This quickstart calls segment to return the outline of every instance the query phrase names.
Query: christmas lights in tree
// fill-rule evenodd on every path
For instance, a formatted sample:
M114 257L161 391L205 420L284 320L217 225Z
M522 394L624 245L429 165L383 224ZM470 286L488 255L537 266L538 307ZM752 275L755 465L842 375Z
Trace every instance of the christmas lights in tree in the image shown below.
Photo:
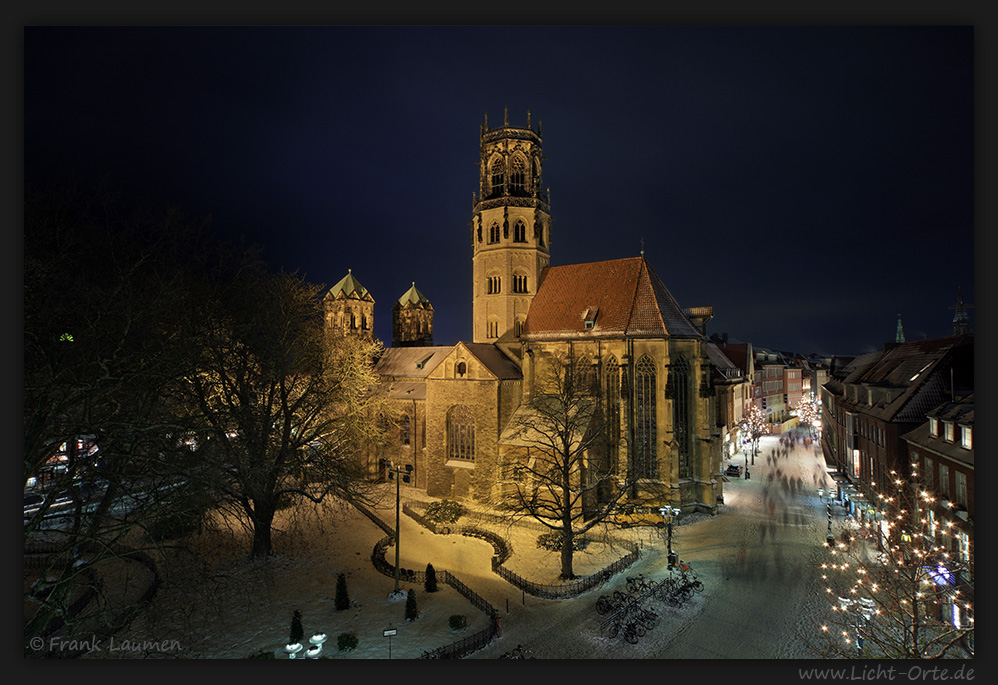
M819 568L830 605L829 617L821 626L821 651L825 657L914 659L973 657L974 644L974 611L971 599L973 556L962 559L950 552L955 532L953 522L941 522L930 514L937 500L919 484L917 464L913 464L911 477L904 479L892 470L890 483L879 487L877 506L861 525L853 525L842 535L842 541L828 547L829 557Z

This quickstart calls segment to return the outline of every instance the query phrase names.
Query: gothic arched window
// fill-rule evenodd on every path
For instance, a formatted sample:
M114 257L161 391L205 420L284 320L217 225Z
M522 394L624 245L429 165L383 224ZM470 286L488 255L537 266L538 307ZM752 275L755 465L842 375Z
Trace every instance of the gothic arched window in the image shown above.
M521 273L513 274L512 281L512 292L517 293L524 293L528 292L527 287L527 275Z
M526 228L525 224L522 219L518 219L514 227L514 242L526 242Z
M503 192L505 166L501 158L496 158L491 165L491 187L492 195L501 195Z
M494 222L491 226L489 230L489 238L488 243L494 243L499 242L500 238L500 228L498 224Z
M679 462L679 478L685 478L691 477L692 435L691 425L692 413L692 374L690 364L684 356L680 355L671 365L670 372L672 390L674 435L677 443Z
M522 195L525 190L525 169L523 159L518 156L513 159L511 166L510 179L510 190L511 194Z
M620 437L620 367L615 358L611 356L605 365L605 402L606 412L609 465L612 473L616 472L618 460L618 448Z
M634 478L655 478L657 470L656 444L657 440L656 413L656 375L654 363L648 356L643 356L636 365L634 385L635 391L635 431Z
M589 358L583 357L576 362L575 369L574 389L576 393L585 394L589 394L593 393L596 387L596 383L595 370Z
M409 415L404 415L401 430L401 439L403 445L410 445L411 441L411 420Z
M448 458L470 461L475 461L475 423L473 415L470 409L463 405L456 405L449 410L447 416Z

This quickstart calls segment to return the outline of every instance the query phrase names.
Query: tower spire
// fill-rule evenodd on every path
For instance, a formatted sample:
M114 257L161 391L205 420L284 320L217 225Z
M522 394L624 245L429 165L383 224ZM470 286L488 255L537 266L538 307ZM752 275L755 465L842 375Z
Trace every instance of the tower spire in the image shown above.
M973 308L974 304L965 304L962 295L962 286L958 286L958 294L957 303L948 307L955 310L952 323L953 325L953 335L965 335L971 333L970 319L967 310Z
M905 341L902 323L901 316L899 312L898 317L895 343L904 343Z

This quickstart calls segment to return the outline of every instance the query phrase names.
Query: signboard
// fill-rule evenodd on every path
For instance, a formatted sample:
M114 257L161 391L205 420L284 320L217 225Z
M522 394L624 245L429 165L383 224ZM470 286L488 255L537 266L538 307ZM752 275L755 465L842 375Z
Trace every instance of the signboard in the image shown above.
M393 636L397 634L397 629L392 628L390 629L384 629L383 633L385 637Z

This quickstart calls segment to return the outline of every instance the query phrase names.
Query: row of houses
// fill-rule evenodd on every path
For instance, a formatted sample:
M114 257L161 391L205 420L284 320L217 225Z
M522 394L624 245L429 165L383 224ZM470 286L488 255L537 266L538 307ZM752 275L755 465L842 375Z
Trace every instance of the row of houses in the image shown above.
M954 336L916 341L885 343L883 349L852 358L834 360L828 381L820 387L822 425L821 446L827 464L839 483L839 499L859 524L876 528L881 546L902 536L923 535L927 548L939 550L932 563L938 563L940 576L957 587L972 606L974 591L974 336L963 327L954 326ZM893 506L884 507L884 499L894 497L914 509L901 519ZM943 618L960 625L960 605L950 603Z

